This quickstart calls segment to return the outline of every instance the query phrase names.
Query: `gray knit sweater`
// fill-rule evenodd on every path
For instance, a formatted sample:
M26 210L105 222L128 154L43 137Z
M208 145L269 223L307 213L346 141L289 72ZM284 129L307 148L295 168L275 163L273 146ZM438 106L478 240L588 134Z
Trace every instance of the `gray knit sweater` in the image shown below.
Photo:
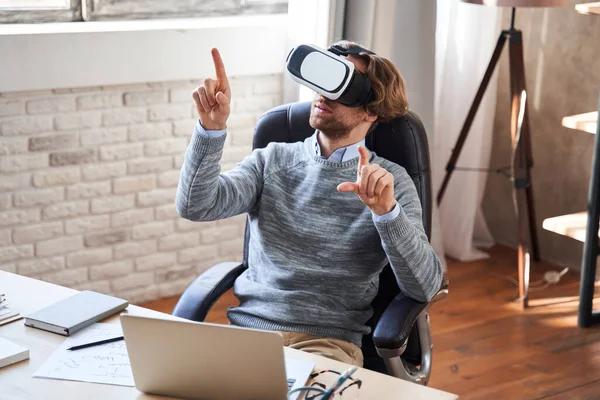
M182 217L194 221L210 221L248 213L251 236L249 244L249 267L235 282L234 291L241 305L227 310L231 324L259 329L292 331L342 339L361 345L362 335L370 333L366 323L373 313L370 304L377 292L379 272L390 261L403 294L420 301L429 300L440 287L442 278L441 264L429 243L423 229L420 203L413 182L403 168L372 153L369 162L379 164L395 176L395 196L400 206L400 213L395 219L385 222L375 222L370 211L354 193L340 193L335 189L339 183L356 180L358 158L338 163L315 156L309 140L291 144L271 143L264 149L256 150L230 171L220 174L220 163L226 136L212 138L195 132L186 153L177 194L177 210Z

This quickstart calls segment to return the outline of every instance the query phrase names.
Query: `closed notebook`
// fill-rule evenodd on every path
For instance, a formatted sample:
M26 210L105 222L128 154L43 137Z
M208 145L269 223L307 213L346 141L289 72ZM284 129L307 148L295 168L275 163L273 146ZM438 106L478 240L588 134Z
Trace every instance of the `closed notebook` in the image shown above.
M19 362L25 360L29 358L29 350L26 348L11 342L7 340L0 337L0 368Z
M25 316L25 325L63 335L68 336L94 323L125 309L129 303L125 300L95 292L89 291L82 291L77 294L33 313Z

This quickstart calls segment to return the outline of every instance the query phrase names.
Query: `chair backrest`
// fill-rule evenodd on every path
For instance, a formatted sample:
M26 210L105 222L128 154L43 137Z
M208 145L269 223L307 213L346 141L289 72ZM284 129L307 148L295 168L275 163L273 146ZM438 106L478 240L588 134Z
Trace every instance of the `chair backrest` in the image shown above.
M430 238L432 214L432 197L429 149L425 128L416 113L411 112L386 124L381 123L366 138L366 147L378 155L404 167L414 182L421 202L424 228L428 238ZM258 120L253 139L253 148L264 148L271 142L295 142L304 140L316 132L309 124L311 102L302 102L278 106L267 112ZM392 271L388 264L380 275L380 284L378 293L372 304L375 313L368 324L373 328L389 303L400 292ZM365 359L366 368L372 359L379 360L371 338L363 338L363 352ZM408 348L404 355L420 362L420 347L414 346L413 355ZM244 262L247 263L248 241L249 232L247 228L244 252ZM382 363L379 367L369 368L379 370L384 367Z

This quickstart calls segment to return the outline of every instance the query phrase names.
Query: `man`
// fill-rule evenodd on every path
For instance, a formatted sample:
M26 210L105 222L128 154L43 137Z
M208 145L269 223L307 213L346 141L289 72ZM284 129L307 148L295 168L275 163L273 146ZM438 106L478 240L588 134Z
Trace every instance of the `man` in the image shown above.
M370 333L366 323L373 313L370 304L378 289L378 277L385 264L390 263L403 293L419 301L429 301L442 284L442 268L423 230L420 202L412 180L403 168L368 151L364 146L365 137L378 121L388 121L408 111L404 83L396 67L389 61L373 54L361 53L347 57L371 81L372 95L368 103L360 107L349 107L321 96L315 99L311 107L310 124L317 132L305 141L291 144L271 143L264 149L257 149L232 170L221 174L219 165L224 145L232 95L223 63L217 49L212 49L217 80L207 79L192 94L200 118L186 153L177 194L177 208L181 217L194 221L210 221L248 213L251 236L249 244L249 267L235 282L234 292L241 304L228 310L228 318L234 325L282 332L285 345L362 367L363 359L360 347L363 334ZM339 42L343 48L357 48L355 43Z

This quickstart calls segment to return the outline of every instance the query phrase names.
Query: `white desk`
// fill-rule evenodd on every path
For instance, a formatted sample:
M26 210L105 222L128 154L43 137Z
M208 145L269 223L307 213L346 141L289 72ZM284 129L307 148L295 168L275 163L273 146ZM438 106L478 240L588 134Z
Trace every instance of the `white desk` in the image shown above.
M0 327L0 336L30 349L30 359L4 368L0 368L0 399L61 399L80 399L84 400L103 399L161 399L165 397L144 395L132 387L128 387L58 380L32 378L33 374L65 338L59 335L32 328L26 327L22 319ZM11 308L19 311L24 315L74 294L75 290L5 272L0 270L0 293L6 293ZM412 399L435 400L457 399L456 395L425 387L361 368L355 375L364 382L360 392L361 399ZM297 358L309 359L316 362L316 370L327 369L345 370L349 365L318 356L287 348L285 353ZM133 306L129 306L128 310L131 314L176 318L165 314ZM113 316L101 322L119 323L118 316Z

